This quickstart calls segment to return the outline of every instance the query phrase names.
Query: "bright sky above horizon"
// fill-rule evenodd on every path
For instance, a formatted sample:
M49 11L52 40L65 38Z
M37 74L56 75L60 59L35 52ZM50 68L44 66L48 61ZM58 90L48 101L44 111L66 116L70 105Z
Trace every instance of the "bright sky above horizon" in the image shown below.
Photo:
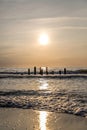
M87 0L0 0L0 67L24 67L37 65L38 66L57 66L61 67L65 66L72 67L87 67ZM44 46L39 43L39 36L44 33L47 34L49 39L48 44Z

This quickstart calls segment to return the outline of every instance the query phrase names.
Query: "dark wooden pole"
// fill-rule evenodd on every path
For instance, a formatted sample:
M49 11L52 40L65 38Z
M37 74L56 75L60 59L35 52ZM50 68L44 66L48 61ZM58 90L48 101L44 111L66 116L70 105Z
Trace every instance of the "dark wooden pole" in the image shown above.
M43 75L43 70L40 66L40 74Z
M36 75L36 65L34 68L34 75Z
M66 68L64 68L64 74L66 74Z
M59 74L61 75L61 70L59 70Z
M46 67L46 74L48 74L48 67Z
M43 75L43 69L41 69L41 75Z
M40 68L40 75L41 73L41 66Z
M54 71L50 72L53 74L54 74Z
M28 75L30 75L30 68L28 68Z

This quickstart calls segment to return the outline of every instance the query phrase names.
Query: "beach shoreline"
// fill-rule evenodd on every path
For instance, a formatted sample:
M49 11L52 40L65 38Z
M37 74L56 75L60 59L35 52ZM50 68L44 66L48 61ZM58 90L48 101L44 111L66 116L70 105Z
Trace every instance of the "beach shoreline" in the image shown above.
M87 120L86 118L73 115L61 113L50 112L44 111L38 111L30 109L25 109L9 108L0 108L0 130L74 130L72 129L81 130L87 130Z

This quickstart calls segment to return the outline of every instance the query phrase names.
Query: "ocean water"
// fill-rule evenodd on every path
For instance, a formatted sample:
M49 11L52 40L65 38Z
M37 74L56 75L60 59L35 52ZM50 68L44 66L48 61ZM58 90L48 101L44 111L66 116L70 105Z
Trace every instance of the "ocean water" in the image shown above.
M47 75L45 74L41 76L38 73L35 77L33 74L33 68L30 76L27 73L27 69L17 69L1 68L0 71L0 107L4 107L24 109L47 110L45 111L60 112L70 114L78 115L87 118L87 74L85 73L79 73L82 72L79 68L77 71L77 68L71 69L70 68L68 72L66 75L62 74L60 75L57 73L58 69L59 68L54 68L50 69L50 72L54 70L55 70L55 74L53 75L51 74ZM62 72L63 74L63 70L62 68Z

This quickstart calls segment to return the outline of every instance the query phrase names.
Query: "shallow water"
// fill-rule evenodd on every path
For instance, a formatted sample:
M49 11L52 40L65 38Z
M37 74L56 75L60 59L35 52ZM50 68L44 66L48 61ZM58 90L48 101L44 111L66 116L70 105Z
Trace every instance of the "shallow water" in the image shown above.
M45 110L49 111L60 112L78 115L80 116L87 117L87 78L79 77L75 78L53 78L51 77L47 78L41 77L41 78L37 76L38 77L32 78L1 78L0 81L0 107L9 107L13 108L15 107L17 108L30 109L30 108L38 110Z
M1 108L0 111L0 130L75 130L73 129L78 130L87 130L87 120L85 118L81 117L74 116L72 115L59 113L43 111L39 111L28 109L19 109L13 108L15 109L11 108L12 109L8 108Z

